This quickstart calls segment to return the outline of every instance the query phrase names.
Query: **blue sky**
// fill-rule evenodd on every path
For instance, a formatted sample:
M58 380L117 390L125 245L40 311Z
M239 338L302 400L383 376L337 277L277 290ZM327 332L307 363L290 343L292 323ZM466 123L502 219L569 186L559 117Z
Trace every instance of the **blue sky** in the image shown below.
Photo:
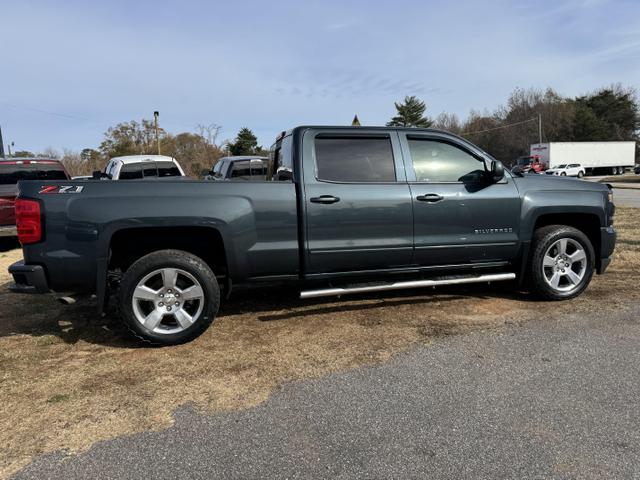
M242 125L253 129L262 144L269 145L279 131L301 124L348 124L356 112L364 124L383 125L394 112L393 102L413 93L426 101L431 117L445 110L465 117L471 109L481 110L502 104L514 87L552 87L566 95L581 94L615 82L640 88L640 0L475 1L470 0L448 1L238 1L59 1L0 0L1 23L0 120L6 142L14 140L16 149L42 150L47 147L79 149L98 145L106 128L122 121L152 117L153 110L159 110L161 126L174 133L193 129L198 124L222 124L221 138L232 138Z

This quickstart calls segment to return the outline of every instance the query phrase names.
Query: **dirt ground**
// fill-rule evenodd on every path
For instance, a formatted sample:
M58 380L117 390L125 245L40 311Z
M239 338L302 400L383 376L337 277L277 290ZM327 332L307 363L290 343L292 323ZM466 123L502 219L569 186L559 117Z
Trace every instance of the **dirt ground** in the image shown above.
M222 308L219 318L203 336L190 344L169 348L142 348L130 339L114 317L99 318L90 299L64 307L48 296L24 296L8 293L7 266L21 257L20 249L0 253L0 452L0 476L5 477L27 463L35 455L60 449L77 453L102 439L170 426L173 409L188 402L205 411L245 408L258 404L286 382L380 362L418 342L430 342L440 336L463 333L472 329L498 329L506 322L521 322L533 319L559 319L563 313L623 308L640 297L640 211L621 207L615 219L620 238L614 261L605 276L597 277L584 295L571 301L544 303L518 292L509 284L418 290L333 299L298 300L295 291L274 290L234 295Z

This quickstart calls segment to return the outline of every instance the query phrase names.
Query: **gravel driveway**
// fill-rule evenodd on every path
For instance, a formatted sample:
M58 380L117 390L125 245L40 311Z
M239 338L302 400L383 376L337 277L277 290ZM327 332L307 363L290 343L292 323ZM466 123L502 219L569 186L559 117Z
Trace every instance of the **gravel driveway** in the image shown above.
M159 433L145 433L98 443L85 454L66 458L61 453L39 457L15 477L20 478L371 478L633 478L640 476L640 417L637 413L640 395L638 346L640 339L640 308L637 304L611 312L536 321L440 339L431 346L419 346L377 367L367 367L318 379L287 384L258 407L232 413L203 416L187 406L176 411L176 425Z

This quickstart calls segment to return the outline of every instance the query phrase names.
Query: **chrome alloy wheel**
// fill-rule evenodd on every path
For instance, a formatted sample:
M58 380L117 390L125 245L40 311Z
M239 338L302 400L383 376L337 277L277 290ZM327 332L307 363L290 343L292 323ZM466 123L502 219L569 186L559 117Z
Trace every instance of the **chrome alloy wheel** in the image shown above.
M133 312L137 320L147 329L160 334L171 334L180 332L190 327L202 312L204 305L204 292L202 286L194 276L184 270L175 268L161 268L150 273L140 280L133 292L132 301Z
M568 292L578 287L584 277L587 270L587 257L584 247L578 242L570 238L563 238L553 243L547 250L544 256L542 268L545 280L550 287L559 292Z

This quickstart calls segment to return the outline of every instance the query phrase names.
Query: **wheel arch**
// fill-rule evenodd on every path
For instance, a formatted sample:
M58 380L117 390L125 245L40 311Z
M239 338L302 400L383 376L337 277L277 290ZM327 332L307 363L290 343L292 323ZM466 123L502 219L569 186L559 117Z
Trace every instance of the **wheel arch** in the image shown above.
M203 259L219 278L219 282L224 286L228 293L231 287L230 272L233 268L229 250L222 231L216 228L207 226L187 226L166 227L158 226L133 226L120 228L112 232L108 241L108 257L98 259L96 291L99 314L107 309L108 295L108 277L110 271L125 271L135 261L145 255L154 251L169 249L182 250L193 254Z

